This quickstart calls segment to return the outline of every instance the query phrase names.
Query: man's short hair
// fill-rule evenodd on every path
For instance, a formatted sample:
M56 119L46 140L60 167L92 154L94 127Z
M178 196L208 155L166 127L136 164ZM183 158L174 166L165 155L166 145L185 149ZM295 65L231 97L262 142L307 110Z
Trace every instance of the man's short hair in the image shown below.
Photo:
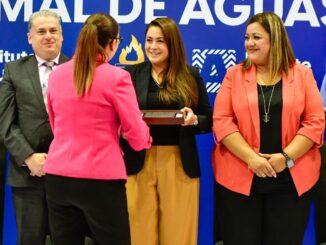
M57 19L60 26L61 28L61 20L60 16L56 13L52 11L44 9L45 10L41 10L37 12L35 12L30 16L28 26L28 31L30 31L32 27L34 19L41 16L44 17L53 17Z

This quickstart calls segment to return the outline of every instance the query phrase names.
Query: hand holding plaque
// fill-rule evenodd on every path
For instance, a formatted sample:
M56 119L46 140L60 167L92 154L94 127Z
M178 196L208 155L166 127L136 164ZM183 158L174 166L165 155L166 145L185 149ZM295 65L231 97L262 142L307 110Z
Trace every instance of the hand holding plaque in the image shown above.
M179 125L184 124L184 118L183 113L179 110L142 110L142 112L143 120L149 125Z

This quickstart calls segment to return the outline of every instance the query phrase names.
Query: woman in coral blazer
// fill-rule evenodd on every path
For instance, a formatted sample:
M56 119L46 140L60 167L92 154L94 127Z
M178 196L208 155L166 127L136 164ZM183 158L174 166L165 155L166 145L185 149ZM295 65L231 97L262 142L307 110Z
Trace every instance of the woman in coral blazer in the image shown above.
M278 16L273 13L261 13L252 17L247 26L245 38L245 46L249 57L242 63L228 70L220 90L216 98L213 119L213 131L216 138L216 145L213 151L213 164L217 186L217 210L224 244L301 244L309 215L309 210L312 198L312 189L319 177L321 158L318 148L323 143L324 117L321 97L311 70L296 62L284 25Z
M124 162L119 144L120 131L135 150L142 150L151 147L151 138L149 134L149 129L142 119L136 96L129 73L107 63L114 55L120 42L118 23L111 17L105 14L93 14L86 21L80 33L74 58L70 61L59 67L51 74L48 92L48 107L50 122L55 137L51 144L44 170L46 174L46 189L51 231L54 244L71 244L78 245L84 244L85 224L90 228L91 234L97 245L103 244L130 245L130 236L125 185L127 176Z

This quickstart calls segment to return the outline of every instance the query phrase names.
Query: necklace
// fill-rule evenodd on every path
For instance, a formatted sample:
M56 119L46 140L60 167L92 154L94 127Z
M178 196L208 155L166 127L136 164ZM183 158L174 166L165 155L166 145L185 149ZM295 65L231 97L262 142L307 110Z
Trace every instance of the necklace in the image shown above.
M158 82L158 77L154 71L152 69L151 75L152 73L152 77L154 81L158 88L162 89L163 87L163 85Z
M270 112L270 105L272 98L275 86L275 83L273 86L271 94L269 100L267 108L266 109L266 105L265 96L261 85L258 82L260 89L263 99L264 110L263 121L266 123L268 123L270 119L269 110Z
M159 84L155 78L153 77L152 77L154 81L158 88L162 89L163 87L163 85Z

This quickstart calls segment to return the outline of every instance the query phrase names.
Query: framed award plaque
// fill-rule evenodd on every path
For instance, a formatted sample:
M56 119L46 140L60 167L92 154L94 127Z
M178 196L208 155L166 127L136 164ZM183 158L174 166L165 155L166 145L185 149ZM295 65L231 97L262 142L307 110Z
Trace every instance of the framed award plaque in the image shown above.
M180 125L184 123L184 119L183 114L180 110L142 110L142 116L144 121L149 125Z

